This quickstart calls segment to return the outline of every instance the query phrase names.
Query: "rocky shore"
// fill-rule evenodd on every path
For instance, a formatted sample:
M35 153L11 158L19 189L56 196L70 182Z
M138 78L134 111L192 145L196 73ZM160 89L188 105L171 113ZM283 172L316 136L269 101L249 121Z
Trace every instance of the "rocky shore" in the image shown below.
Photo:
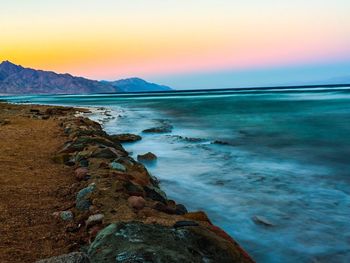
M122 142L135 141L142 138L137 135L127 134L118 136L106 134L99 124L87 118L75 115L78 110L73 108L28 106L25 111L29 118L44 121L55 121L59 126L60 132L66 141L51 158L52 162L69 170L74 182L64 189L60 189L60 194L70 200L71 205L52 213L52 218L64 231L69 244L68 253L59 256L38 261L42 263L57 262L202 262L254 262L247 253L228 235L218 227L212 224L205 213L201 211L189 212L185 206L167 198L166 194L160 189L158 179L149 174L144 165L130 157L121 144ZM153 159L157 158L150 153L145 156L140 156L140 159ZM7 119L0 122L6 125L12 121Z

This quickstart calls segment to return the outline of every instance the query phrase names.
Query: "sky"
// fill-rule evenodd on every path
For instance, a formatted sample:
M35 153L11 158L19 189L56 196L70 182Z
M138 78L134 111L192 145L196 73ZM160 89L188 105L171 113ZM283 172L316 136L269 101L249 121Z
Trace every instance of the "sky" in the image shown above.
M240 86L253 86L287 84L301 84L316 81L339 79L350 75L350 0L344 0L157 0L25 0L0 0L0 60L9 60L14 63L29 67L65 73L96 79L112 80L136 76L164 84L180 89L203 88L224 88Z

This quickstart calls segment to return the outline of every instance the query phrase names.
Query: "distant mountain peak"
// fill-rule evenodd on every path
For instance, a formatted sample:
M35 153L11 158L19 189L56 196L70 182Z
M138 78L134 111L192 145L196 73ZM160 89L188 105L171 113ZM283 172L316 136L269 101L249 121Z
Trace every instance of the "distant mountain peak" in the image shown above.
M136 77L131 77L133 78L129 78L108 82L111 84L115 87L124 92L140 92L159 91L168 91L172 90L170 87L153 83L147 82L146 80Z
M101 93L128 92L139 92L171 90L169 87L163 86L148 82L139 78L130 78L112 82L91 80L86 78L73 76L67 73L63 74L59 74L51 71L36 70L31 68L26 68L15 64L7 60L0 63L0 94L78 94Z

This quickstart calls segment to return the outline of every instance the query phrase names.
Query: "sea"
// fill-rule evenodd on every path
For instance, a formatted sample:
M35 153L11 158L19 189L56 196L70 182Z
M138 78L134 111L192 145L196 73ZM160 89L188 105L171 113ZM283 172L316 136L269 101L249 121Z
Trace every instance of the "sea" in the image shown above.
M92 112L87 116L101 123L109 134L132 133L140 135L144 138L140 142L123 144L133 157L150 151L158 156L157 162L145 164L149 171L160 180L162 189L166 192L169 198L183 204L190 210L204 210L212 221L230 234L258 263L293 262L350 262L350 87L332 87L251 89L247 90L181 91L161 93L15 96L0 97L11 102L90 107ZM174 129L165 133L143 133L144 129L165 125Z

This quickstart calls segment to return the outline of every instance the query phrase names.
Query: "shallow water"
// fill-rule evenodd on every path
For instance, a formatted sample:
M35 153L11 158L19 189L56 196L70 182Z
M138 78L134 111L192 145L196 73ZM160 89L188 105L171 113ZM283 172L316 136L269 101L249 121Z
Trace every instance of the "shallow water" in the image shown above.
M205 210L213 221L229 233L259 262L350 262L350 88L275 90L228 92L201 92L160 94L63 96L25 96L8 98L14 102L25 101L50 104L107 107L115 119L94 113L92 117L103 122L104 128L110 133L121 133L128 132L141 134L143 129L159 126L163 120L174 126L173 132L165 134L144 134L141 142L124 145L134 155L151 151L159 157L156 163L148 166L151 173L160 179L162 187L170 197L194 210ZM254 221L257 216L270 226ZM214 144L216 140L226 144ZM202 139L189 140L184 137Z

